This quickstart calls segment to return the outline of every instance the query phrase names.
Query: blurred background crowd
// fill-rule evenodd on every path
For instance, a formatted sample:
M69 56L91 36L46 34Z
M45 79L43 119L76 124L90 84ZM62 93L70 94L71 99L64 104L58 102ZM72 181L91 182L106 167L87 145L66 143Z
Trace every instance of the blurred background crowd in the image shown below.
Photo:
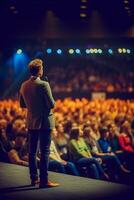
M134 170L134 122L133 118L134 114L134 100L128 100L111 99L107 100L89 100L85 98L79 99L66 98L63 100L58 99L56 102L56 106L54 110L56 121L56 127L53 131L52 136L52 142L50 150L50 157L49 170L76 175L117 182L131 184L133 184ZM20 108L18 100L6 100L0 101L0 161L12 163L21 165L28 166L28 138L26 122L26 110L21 108ZM37 162L39 162L40 152L38 152Z

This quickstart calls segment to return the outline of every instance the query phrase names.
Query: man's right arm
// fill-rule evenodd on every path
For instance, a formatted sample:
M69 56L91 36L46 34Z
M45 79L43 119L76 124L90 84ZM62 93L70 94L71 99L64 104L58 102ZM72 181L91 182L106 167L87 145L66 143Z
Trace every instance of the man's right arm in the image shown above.
M19 99L20 107L22 108L26 108L26 106L22 93L22 85L19 93Z
M20 107L22 108L26 108L26 105L23 97L20 93L19 99Z
M55 100L54 100L50 86L48 82L45 82L44 86L43 84L43 95L47 104L48 108L50 109L54 108L55 102Z

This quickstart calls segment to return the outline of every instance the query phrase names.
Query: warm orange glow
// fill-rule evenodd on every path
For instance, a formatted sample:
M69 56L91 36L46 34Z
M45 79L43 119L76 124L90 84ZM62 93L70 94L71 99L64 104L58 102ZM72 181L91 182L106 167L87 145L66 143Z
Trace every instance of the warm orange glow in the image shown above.
M86 9L88 7L86 6L80 6L81 9Z
M84 17L83 18L88 16L84 13L80 13L80 17Z

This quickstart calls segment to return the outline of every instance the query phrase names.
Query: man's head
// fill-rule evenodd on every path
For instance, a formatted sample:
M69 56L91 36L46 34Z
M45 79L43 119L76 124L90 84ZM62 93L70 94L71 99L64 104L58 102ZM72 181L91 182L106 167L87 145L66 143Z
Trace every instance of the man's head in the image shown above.
M40 59L35 59L31 61L28 66L29 66L29 69L32 76L37 76L42 77L43 73L43 61Z

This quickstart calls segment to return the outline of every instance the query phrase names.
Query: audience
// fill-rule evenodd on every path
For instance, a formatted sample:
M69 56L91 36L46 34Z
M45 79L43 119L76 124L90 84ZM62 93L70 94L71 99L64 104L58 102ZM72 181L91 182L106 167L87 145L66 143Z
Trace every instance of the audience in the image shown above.
M133 120L134 112L134 101L132 100L106 99L108 100L89 100L85 98L80 99L78 98L74 99L66 98L63 100L58 99L56 102L56 106L54 110L56 121L56 130L57 134L53 139L50 157L50 159L60 163L64 169L62 172L76 175L80 174L85 169L85 174L89 177L108 179L108 176L111 172L110 165L121 170L116 173L124 172L125 176L129 176L134 185L134 139L134 124ZM26 109L20 108L18 101L9 99L7 100L0 101L0 161L5 162L28 166L28 157L27 148L28 143L27 138L26 115L27 113ZM71 173L67 168L67 163L72 163L70 165L73 169ZM80 164L83 159L94 162L84 163ZM52 152L59 156L56 159L52 158ZM76 131L77 138L73 138L73 131ZM56 170L54 166L53 170L60 171L58 167ZM75 157L73 160L69 153ZM104 135L102 130L107 131ZM83 151L83 155L78 151ZM77 172L72 172L75 168ZM116 174L113 169L114 176ZM109 175L109 179L111 182L111 178Z
M122 57L112 56L113 57L107 56L96 56L96 57L88 55L88 59L83 58L76 59L76 57L67 60L65 59L59 61L56 60L57 65L51 58L49 63L49 59L45 62L47 66L45 75L46 73L49 78L49 81L53 92L56 93L62 92L66 94L71 92L78 93L101 92L130 92L130 93L134 92L134 77L133 66L129 59L122 59ZM10 86L15 83L14 82L16 74L16 69L11 66L6 65L6 67L2 67L5 69L3 78L1 82L1 98L3 93L4 98L16 93L18 90L17 86L11 88ZM28 76L28 72L24 73L23 69L18 73L22 72L24 80ZM8 86L10 89L9 91L7 90ZM17 81L22 81L21 79ZM13 97L14 98L15 94Z

